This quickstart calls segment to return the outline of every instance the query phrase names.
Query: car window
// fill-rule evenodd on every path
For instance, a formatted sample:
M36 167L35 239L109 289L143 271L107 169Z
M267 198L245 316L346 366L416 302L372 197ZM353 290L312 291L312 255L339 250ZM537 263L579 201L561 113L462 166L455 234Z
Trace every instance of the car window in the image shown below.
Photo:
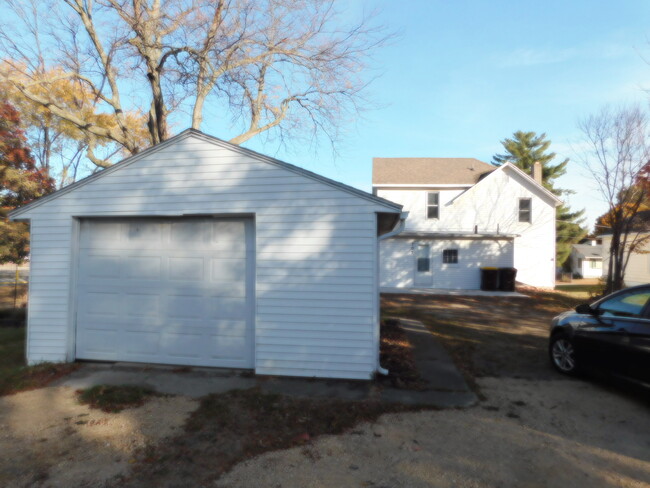
M650 296L650 290L643 290L641 291L633 291L628 293L624 293L602 302L598 306L598 310L601 316L637 317L640 317L642 311Z

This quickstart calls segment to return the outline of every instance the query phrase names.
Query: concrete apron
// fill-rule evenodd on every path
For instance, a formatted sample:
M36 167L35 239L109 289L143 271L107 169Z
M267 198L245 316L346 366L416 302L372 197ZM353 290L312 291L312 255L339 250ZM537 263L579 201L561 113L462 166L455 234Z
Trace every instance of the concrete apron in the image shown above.
M331 398L352 401L373 400L410 405L431 406L441 408L464 407L474 404L477 399L447 353L421 322L401 319L400 323L406 332L414 348L414 357L426 386L422 391L400 389L373 381L356 381L314 378L298 378L255 376L249 371L226 369L170 366L133 363L83 363L80 369L56 382L53 386L64 386L76 389L83 389L102 384L117 385L137 385L149 387L161 393L199 398L209 394L226 392L231 390L257 388L264 392L298 397Z

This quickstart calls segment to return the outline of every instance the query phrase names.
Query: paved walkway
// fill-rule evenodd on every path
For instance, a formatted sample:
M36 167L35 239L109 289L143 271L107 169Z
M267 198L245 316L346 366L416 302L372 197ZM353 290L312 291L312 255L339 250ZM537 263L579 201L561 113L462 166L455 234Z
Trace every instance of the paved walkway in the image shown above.
M419 371L426 385L422 391L390 389L385 390L382 395L382 400L402 403L430 405L444 404L462 406L469 406L477 401L475 394L471 391L462 375L447 352L440 343L421 322L414 320L398 319L409 340L413 347L413 355Z
M415 294L434 295L467 296L479 296L502 297L526 297L528 296L517 292L495 291L471 290L432 289L434 288L403 288L383 287L379 289L381 293L392 294Z
M399 320L414 347L414 357L427 386L421 391L398 389L373 381L358 381L256 376L247 371L211 368L190 368L132 363L84 363L81 368L58 382L56 386L66 386L76 389L86 388L101 384L134 384L147 386L159 392L197 398L213 393L221 393L236 389L259 387L262 391L300 397L315 397L338 398L352 401L357 400L376 399L392 403L433 406L441 408L462 407L475 403L476 397L469 388L449 356L436 339L419 321Z

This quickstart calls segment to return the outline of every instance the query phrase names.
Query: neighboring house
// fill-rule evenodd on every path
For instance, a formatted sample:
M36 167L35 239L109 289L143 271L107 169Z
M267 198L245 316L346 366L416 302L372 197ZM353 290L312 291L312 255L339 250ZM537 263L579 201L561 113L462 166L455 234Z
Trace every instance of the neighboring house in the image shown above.
M603 267L602 245L597 244L596 240L591 240L586 243L576 244L572 245L572 249L569 257L572 275L584 278L598 278L602 277Z
M630 255L624 278L624 282L626 286L633 286L650 283L650 232L640 234L647 237L644 241L644 245L640 247L639 252L635 252ZM603 276L606 277L609 269L609 253L611 245L611 235L602 235L602 242Z
M400 220L401 206L294 166L189 129L179 135L96 174L14 211L10 218L31 223L31 268L27 341L28 362L88 360L124 361L254 369L257 374L369 379L379 367L378 235L391 231Z
M510 163L496 167L472 158L374 158L373 163L373 191L376 195L401 204L408 213L405 229L401 233L382 242L380 249L380 283L382 287L460 289L480 289L480 267L514 267L518 270L517 281L538 287L553 287L555 280L555 209L562 201L541 185L541 165L537 164L538 182Z

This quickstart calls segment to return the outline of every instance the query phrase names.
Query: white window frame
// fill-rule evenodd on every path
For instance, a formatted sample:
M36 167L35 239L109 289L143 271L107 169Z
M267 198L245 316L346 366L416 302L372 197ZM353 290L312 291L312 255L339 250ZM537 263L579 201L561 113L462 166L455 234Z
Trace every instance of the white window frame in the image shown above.
M518 216L518 222L521 223L528 223L528 224L532 223L532 198L527 197L525 198L519 198L518 203L518 210L517 208ZM522 210L521 205L523 201L528 201L529 203L529 208L527 209L528 215L528 220L522 220Z
M434 191L432 192L426 192L426 197L425 204L426 202L425 211L425 215L427 220L440 220L440 191ZM429 204L429 196L433 194L437 195L437 204ZM435 208L437 216L435 217L429 217L429 208Z

